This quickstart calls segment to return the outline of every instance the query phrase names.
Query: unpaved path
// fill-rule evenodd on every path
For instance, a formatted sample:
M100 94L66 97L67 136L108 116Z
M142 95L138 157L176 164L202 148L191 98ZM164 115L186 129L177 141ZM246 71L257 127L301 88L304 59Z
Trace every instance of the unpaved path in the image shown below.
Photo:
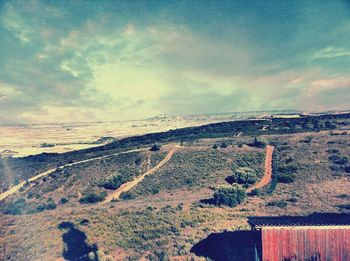
M44 172L38 174L26 180L19 183L19 184L12 187L8 190L0 194L0 201L5 199L7 197L16 192L26 184L26 182L32 182L44 176L46 176L50 174L59 169L64 169L62 168L67 167L83 163L115 156L129 153L133 152L137 152L149 149L147 148L142 148L140 149L135 149L127 151L111 154L97 157L79 161L63 165L59 167L50 169Z
M129 182L127 182L123 184L117 189L112 193L107 196L104 202L109 202L113 200L114 199L119 199L121 193L129 191L130 189L134 187L138 184L147 176L152 174L160 168L166 163L170 160L178 146L174 146L165 157L162 161L157 164L154 168L150 169L141 175L137 177L133 180Z
M257 183L253 186L247 189L247 191L248 193L255 189L258 189L266 185L271 182L272 176L272 154L273 156L274 147L269 145L266 146L265 166L264 175L262 179Z

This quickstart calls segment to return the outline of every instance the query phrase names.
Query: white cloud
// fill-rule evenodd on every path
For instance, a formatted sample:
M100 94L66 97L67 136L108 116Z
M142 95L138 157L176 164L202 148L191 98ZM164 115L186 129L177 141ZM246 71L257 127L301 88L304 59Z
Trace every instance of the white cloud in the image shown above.
M313 58L315 59L330 58L334 58L344 56L348 56L350 55L350 51L343 48L339 48L331 46L326 48L325 48L314 53Z
M5 6L6 11L1 14L3 14L1 20L4 26L16 36L21 42L26 43L30 42L32 37L33 37L33 33L32 29L28 26L21 16L21 15L17 13L14 7L9 3Z

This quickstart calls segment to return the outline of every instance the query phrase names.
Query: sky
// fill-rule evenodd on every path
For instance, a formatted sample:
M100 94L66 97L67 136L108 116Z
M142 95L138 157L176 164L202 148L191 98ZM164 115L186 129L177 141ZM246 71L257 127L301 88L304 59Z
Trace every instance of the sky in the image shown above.
M263 1L212 1L208 0L176 1L96 1L40 1L36 0L10 1L0 0L0 124L20 124L128 120L145 118L164 113L172 115L288 109L307 111L350 110L350 1L333 0Z

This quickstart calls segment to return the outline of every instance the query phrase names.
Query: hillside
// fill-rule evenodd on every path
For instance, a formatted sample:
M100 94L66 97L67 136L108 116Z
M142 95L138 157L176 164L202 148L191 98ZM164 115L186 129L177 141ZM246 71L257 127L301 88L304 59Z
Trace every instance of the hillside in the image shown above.
M100 146L114 140L132 136L193 126L198 126L217 122L239 120L271 114L283 114L292 115L293 111L273 111L261 112L221 113L202 114L192 115L170 115L162 114L154 117L138 120L133 120L105 122L91 122L65 123L21 125L0 125L0 133L2 134L0 142L0 157L10 155L14 157L22 157L44 153L61 153L93 147Z
M348 189L350 182L350 130L350 114L309 116L298 118L278 118L225 122L121 139L100 147L61 154L44 154L22 158L1 158L1 190L6 191L14 182L25 181L23 187L0 202L1 217L0 222L0 260L71 260L82 256L84 260L116 260L194 260L217 259L217 253L200 251L201 244L221 245L218 241L225 237L224 231L238 231L248 227L246 217L252 215L304 215L316 212L349 212L350 196ZM266 143L274 147L272 166L272 181L267 185L249 194L242 203L232 207L214 204L213 197L215 189L222 186L229 187L239 182L245 190L261 180L265 169ZM120 199L104 202L106 198L122 185L136 179L159 164L176 145L176 150L165 164L120 195ZM32 182L25 182L29 178L56 166L62 167ZM249 173L251 179L245 182L237 181L237 174ZM233 252L220 254L235 255L236 261L245 258L238 248ZM155 143L160 143L158 150L148 150ZM85 160L77 165L72 163Z

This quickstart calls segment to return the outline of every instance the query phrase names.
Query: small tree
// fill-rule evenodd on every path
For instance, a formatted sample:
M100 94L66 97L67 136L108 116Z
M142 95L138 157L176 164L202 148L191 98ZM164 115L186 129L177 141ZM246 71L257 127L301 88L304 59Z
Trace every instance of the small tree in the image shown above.
M82 204L88 204L95 203L103 201L106 197L107 196L106 192L102 192L98 194L92 193L87 194L87 195L80 198L79 201Z
M102 182L100 185L107 189L111 189L114 190L118 188L124 183L128 180L123 176L122 175L117 173L117 174Z
M135 198L135 196L132 192L126 191L128 192L122 192L120 196L121 199L126 200L130 200Z
M62 197L59 202L60 205L66 204L69 200L68 198L64 197Z
M220 145L221 148L227 148L227 144L224 142L223 141Z
M249 195L252 196L258 196L260 193L259 189L253 189Z
M254 140L253 144L251 144L251 146L261 148L265 147L267 144L267 143L264 139L257 137L255 137Z
M56 208L56 205L54 201L50 196L47 201L47 205L46 203L45 207L47 210L52 210Z
M214 193L213 200L214 204L219 206L224 205L226 205L230 207L234 207L241 203L245 200L246 197L246 193L244 189L240 186L236 184L232 185L234 186L223 186L216 189Z
M236 170L232 175L232 180L234 183L243 184L252 184L256 182L257 181L257 177L256 172L252 169L248 167L240 167L236 169Z
M158 143L156 143L152 145L150 149L150 151L159 151L161 149L162 145Z
M282 173L283 174L278 174L277 177L278 182L283 183L290 183L294 182L295 178L295 175L294 174Z

